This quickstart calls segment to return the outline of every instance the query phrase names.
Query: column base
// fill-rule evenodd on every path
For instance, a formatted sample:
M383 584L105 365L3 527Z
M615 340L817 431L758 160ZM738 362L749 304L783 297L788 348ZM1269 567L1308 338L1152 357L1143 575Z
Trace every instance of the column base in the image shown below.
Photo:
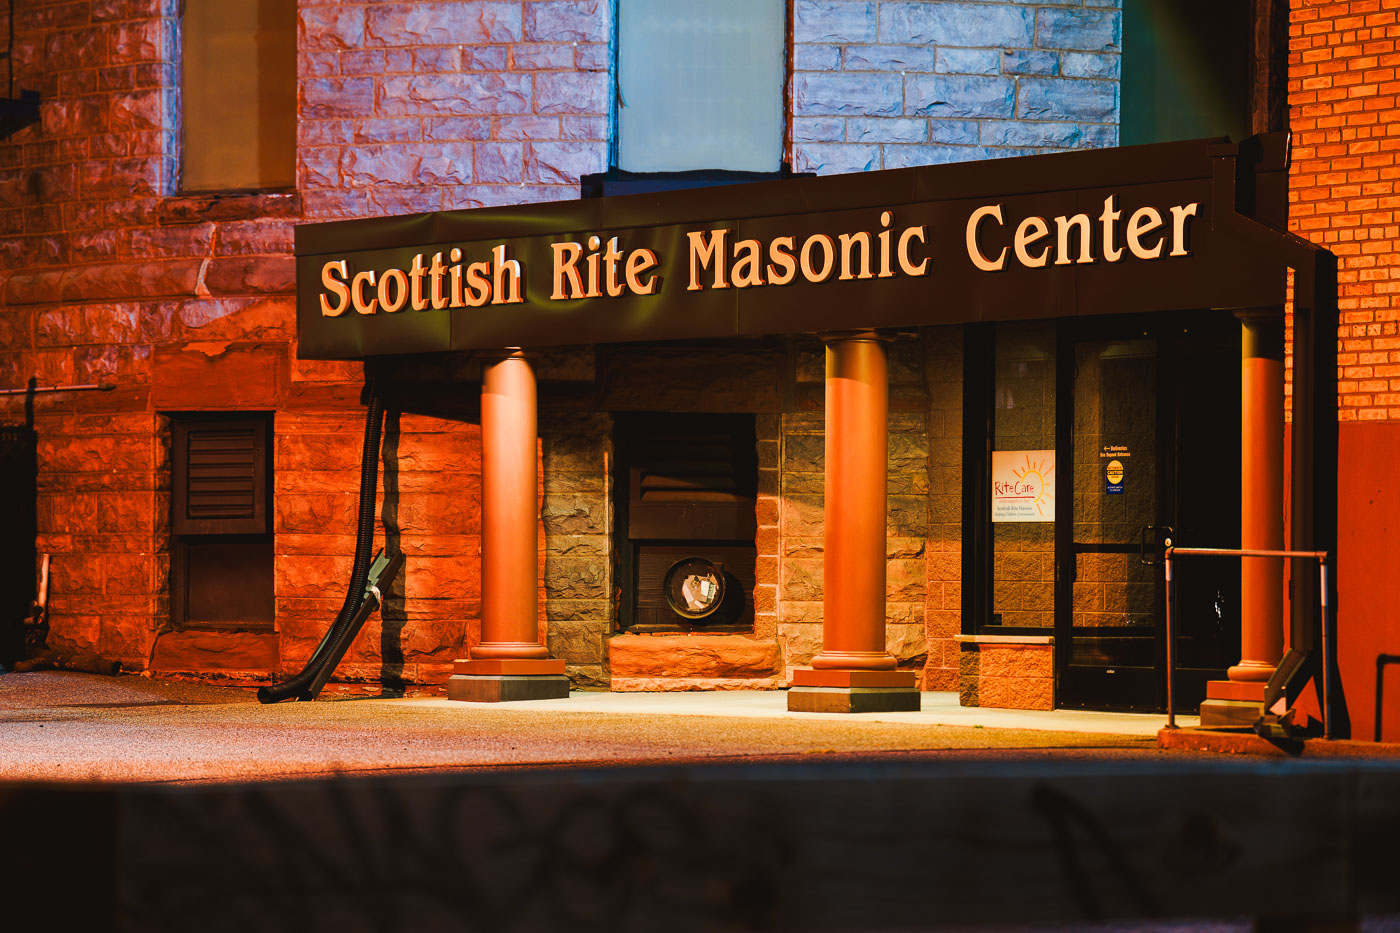
M561 659L473 659L454 661L454 674L448 680L447 691L448 699L471 702L503 702L523 700L567 698L571 684L565 674L565 662Z
M788 691L788 711L853 713L874 712L919 711L921 699L917 686L915 671L866 671L798 669L793 671L793 685Z
M1262 704L1266 685L1262 682L1207 681L1206 699L1200 706L1200 725L1205 728L1252 727L1263 713Z
M563 675L489 675L481 676L454 674L447 682L447 696L449 700L472 702L507 702L511 701L567 698L570 690L569 679Z

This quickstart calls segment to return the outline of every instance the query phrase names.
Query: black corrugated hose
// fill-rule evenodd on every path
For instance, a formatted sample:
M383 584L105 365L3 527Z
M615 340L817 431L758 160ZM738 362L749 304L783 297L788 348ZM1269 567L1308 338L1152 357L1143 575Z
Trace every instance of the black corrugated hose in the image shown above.
M316 650L300 673L279 683L259 688L256 695L261 703L275 703L286 699L311 700L319 693L318 676L326 663L336 664L343 655L347 637L364 600L370 567L374 536L379 452L383 421L383 409L372 375L367 381L368 405L363 443L356 539L351 575L344 604ZM321 684L330 675L328 670L319 680Z

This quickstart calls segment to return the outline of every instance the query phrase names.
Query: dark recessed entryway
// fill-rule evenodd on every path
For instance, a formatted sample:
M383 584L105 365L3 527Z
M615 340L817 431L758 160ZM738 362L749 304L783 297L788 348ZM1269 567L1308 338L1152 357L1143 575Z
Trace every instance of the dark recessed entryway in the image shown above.
M632 631L743 631L753 629L753 596L755 562L755 498L758 473L753 414L642 413L616 415L614 440L618 466L614 497L617 513L615 524L622 585L620 617L622 627Z

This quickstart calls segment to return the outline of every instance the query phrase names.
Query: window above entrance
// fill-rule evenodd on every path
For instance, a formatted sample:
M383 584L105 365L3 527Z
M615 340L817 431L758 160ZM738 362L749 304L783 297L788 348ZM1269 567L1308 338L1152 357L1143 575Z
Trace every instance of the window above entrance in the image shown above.
M784 60L786 5L782 0L710 0L700 5L691 0L619 0L616 166L624 171L653 173L711 169L750 172L778 172L782 161Z

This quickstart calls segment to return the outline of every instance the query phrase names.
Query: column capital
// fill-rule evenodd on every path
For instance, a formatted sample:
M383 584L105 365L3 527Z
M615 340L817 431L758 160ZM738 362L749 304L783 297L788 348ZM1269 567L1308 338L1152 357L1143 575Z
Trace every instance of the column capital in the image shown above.
M855 330L817 332L816 336L824 343L828 344L836 342L853 341L876 341L882 343L891 343L895 337L892 332L869 329L857 329Z
M507 360L518 359L528 362L532 362L539 357L538 351L516 347L507 347L475 351L473 358L486 363L502 362Z
M1284 321L1285 310L1283 306L1272 306L1272 307L1237 309L1232 312L1235 317L1243 322L1250 323L1258 322L1265 323L1275 319L1280 323Z

